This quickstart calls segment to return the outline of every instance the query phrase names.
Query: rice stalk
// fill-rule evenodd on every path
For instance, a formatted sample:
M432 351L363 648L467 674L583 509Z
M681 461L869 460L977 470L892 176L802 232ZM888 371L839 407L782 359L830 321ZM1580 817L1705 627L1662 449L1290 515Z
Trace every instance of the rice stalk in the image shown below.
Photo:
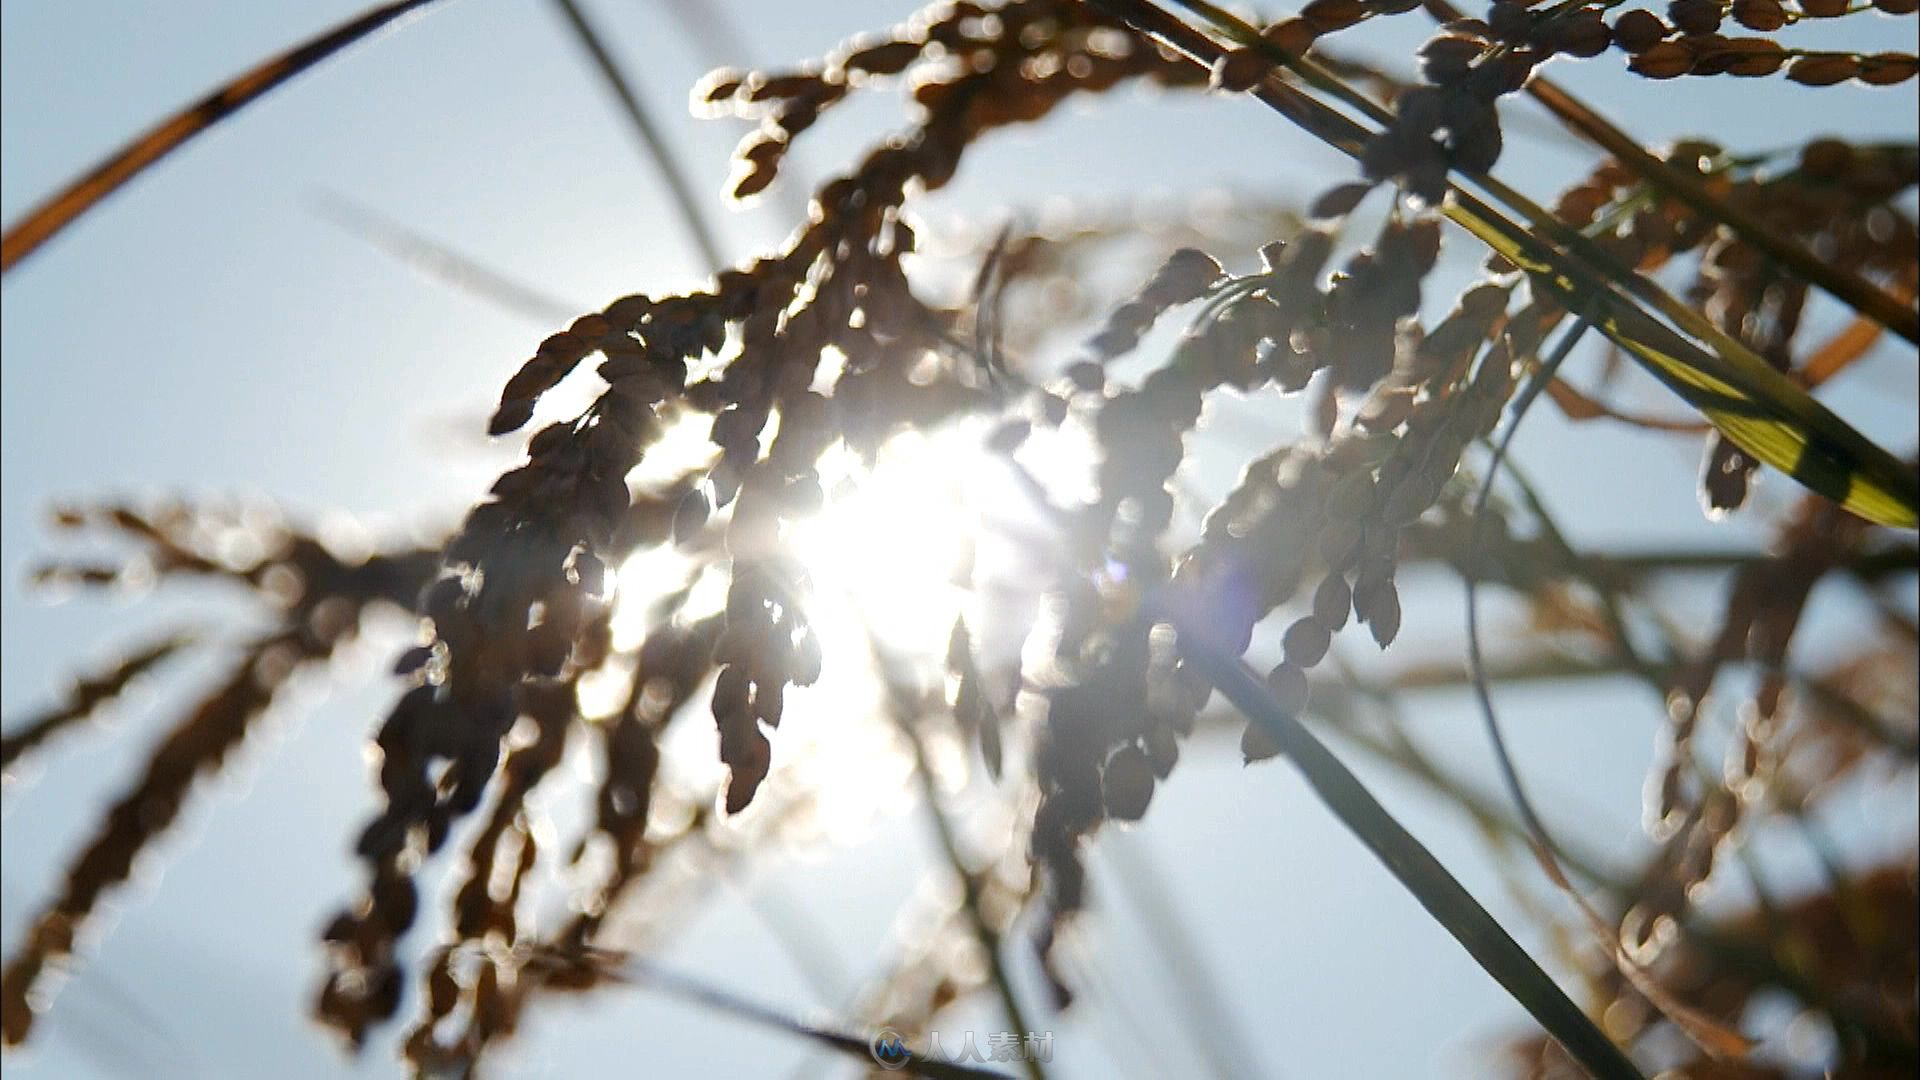
M8 272L45 243L150 166L287 81L396 20L427 5L432 0L396 0L373 9L247 71L146 131L10 226L0 238L0 273Z

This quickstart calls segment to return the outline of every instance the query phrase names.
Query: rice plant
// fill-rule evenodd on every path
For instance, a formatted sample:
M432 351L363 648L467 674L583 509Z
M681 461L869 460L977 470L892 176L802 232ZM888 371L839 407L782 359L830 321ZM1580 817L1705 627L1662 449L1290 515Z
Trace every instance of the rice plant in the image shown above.
M93 740L146 738L132 782L102 809L48 894L8 919L0 1034L29 1054L107 909L203 790L316 675L338 690L363 638L391 647L381 715L366 718L372 809L338 836L356 866L315 940L311 1016L352 1053L418 1076L513 1074L515 1034L572 999L651 991L816 1048L837 1066L934 1075L1095 1075L1101 1059L1040 1034L1114 1002L1089 984L1085 928L1109 906L1089 864L1149 821L1194 761L1230 755L1262 783L1303 792L1385 871L1362 884L1408 898L1516 1008L1472 1072L1610 1077L1904 1075L1920 1064L1915 828L1919 478L1912 423L1877 439L1830 391L1874 375L1910 411L1920 333L1919 131L1880 141L1777 129L1767 145L1724 145L1708 110L1694 139L1643 146L1631 118L1566 87L1598 71L1670 83L1676 115L1700 89L1750 78L1753 104L1840 92L1904 102L1916 74L1911 0L1677 0L1663 8L1502 0L1466 13L1441 0L1319 0L1263 18L1198 0L941 2L791 67L753 67L738 26L692 5L645 5L673 40L743 57L691 89L693 111L743 126L726 196L782 216L784 240L730 263L698 175L595 8L563 0L517 13L563 30L610 97L666 195L650 212L690 236L705 280L685 290L634 280L630 294L556 318L472 426L520 457L434 534L353 548L309 520L200 498L87 500L55 511L56 554L32 573L49 590L228 588L212 624L139 633L39 714L9 717L0 757L9 778L87 767L55 753ZM928 822L943 892L896 955L805 960L830 934L781 933L799 966L880 965L865 987L816 1016L763 998L755 970L683 970L666 953L711 892L760 852L832 845L821 809L891 755ZM1027 207L1019 163L967 168L1029 124L1051 145L1088 104L1144 111L1140 87L1232 111L1233 141L1298 147L1343 163L1312 192L1179 193L1162 220L1127 202ZM298 96L374 31L431 36L447 4L387 3L276 55L168 117L6 226L4 270L23 276L115 190L273 95ZM1659 733L1628 860L1565 828L1576 800L1534 780L1509 739L1541 712L1521 692L1546 687L1563 703L1617 683ZM1165 899L1137 862L1118 890L1150 912L1173 975L1153 989L1209 1075L1296 1075L1288 1048L1238 1030L1262 1000L1226 1000L1201 959L1225 913ZM1598 431L1702 463L1633 478L1649 494L1685 488L1726 542L1660 545L1670 523L1630 503L1598 545L1564 523L1566 504L1621 485L1604 453L1539 455L1515 435L1526 417L1571 441ZM323 200L334 224L487 305L546 320L569 301L349 199ZM1409 790L1479 831L1518 903L1493 897L1424 842ZM152 735L93 723L130 691L193 656L212 674ZM811 180L814 125L864 120L896 97L906 122ZM1555 198L1536 199L1507 142L1550 139L1580 162ZM1259 864L1287 824L1245 819L1209 840ZM1437 753L1410 718L1450 699L1478 714ZM971 184L1003 209L986 225L922 211ZM1816 853L1817 879L1782 892L1766 867L1788 850ZM956 1057L950 1035L981 1009L1006 1037ZM1353 1042L1397 1027L1352 999ZM837 732L843 764L811 769L807 746ZM1367 43L1425 39L1400 65ZM1858 805L1898 808L1893 820L1845 817ZM1489 784L1457 766L1465 743Z

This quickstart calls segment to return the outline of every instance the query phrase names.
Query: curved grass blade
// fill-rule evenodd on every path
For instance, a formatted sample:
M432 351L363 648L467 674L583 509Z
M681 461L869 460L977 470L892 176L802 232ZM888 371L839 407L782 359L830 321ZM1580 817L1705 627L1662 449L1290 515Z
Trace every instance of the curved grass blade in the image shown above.
M1280 744L1325 805L1368 847L1422 905L1519 1004L1593 1076L1602 1080L1631 1080L1644 1075L1449 872L1295 716L1278 707L1259 678L1243 663L1209 644L1204 634L1180 633L1181 650L1225 697ZM1177 631L1184 620L1173 618Z
M1911 529L1920 526L1920 475L1861 434L1783 374L1743 349L1729 348L1715 353L1702 349L1615 292L1608 281L1513 227L1502 228L1479 201L1460 197L1446 204L1447 215L1531 276L1540 289L1594 325L1746 452L1875 524Z
M377 7L248 71L156 125L7 228L0 240L0 273L7 272L67 226L148 167L292 77L431 0L400 0Z

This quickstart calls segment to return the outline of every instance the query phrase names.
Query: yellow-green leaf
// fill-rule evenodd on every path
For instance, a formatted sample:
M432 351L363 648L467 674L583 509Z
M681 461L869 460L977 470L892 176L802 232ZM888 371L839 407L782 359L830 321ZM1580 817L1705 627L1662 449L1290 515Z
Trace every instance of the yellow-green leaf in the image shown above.
M1532 276L1537 288L1587 319L1701 414L1743 451L1868 520L1885 526L1912 529L1920 525L1920 474L1858 432L1793 381L1726 335L1714 333L1716 352L1707 351L1660 322L1614 290L1605 278L1590 277L1575 260L1556 260L1482 218L1471 209L1449 201L1447 215Z

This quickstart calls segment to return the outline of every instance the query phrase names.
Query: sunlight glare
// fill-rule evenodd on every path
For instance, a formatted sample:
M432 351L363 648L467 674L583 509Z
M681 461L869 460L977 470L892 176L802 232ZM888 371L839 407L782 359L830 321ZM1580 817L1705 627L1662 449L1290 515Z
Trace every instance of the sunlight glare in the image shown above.
M773 740L774 766L767 793L731 821L736 828L755 830L764 807L777 806L797 832L835 845L856 842L886 810L911 798L911 755L892 723L889 694L872 661L875 647L923 680L943 680L947 643L956 618L965 615L984 666L1016 662L1025 634L1007 640L994 624L1031 625L1016 609L1031 606L1045 590L1047 572L1031 546L1049 542L1046 519L1016 481L1003 457L986 449L987 421L983 418L897 435L883 444L870 464L840 443L826 451L817 466L827 498L818 513L783 525L782 545L806 579L806 619L828 659L818 684L789 692L785 720ZM708 565L665 545L634 553L615 574L613 633L617 649L637 647L657 600L676 589L694 585L680 618L696 618L723 608L728 578L724 563ZM1075 497L1089 472L1091 450L1083 441L1061 430L1042 430L1029 439L1018 458L1060 496ZM711 726L694 724L672 731L665 747L669 771L695 789L715 783ZM965 776L964 747L935 744L942 779Z
M965 470L979 459L973 449L944 431L930 436L908 431L884 444L870 470L843 446L837 446L820 460L822 483L829 493L826 505L809 519L793 525L785 536L791 552L815 585L809 615L825 636L856 638L843 643L864 652L866 643L857 638L868 631L888 651L919 655L942 648L963 594L962 585L972 553L975 524L965 496ZM819 625L824 620L855 619L851 626Z

